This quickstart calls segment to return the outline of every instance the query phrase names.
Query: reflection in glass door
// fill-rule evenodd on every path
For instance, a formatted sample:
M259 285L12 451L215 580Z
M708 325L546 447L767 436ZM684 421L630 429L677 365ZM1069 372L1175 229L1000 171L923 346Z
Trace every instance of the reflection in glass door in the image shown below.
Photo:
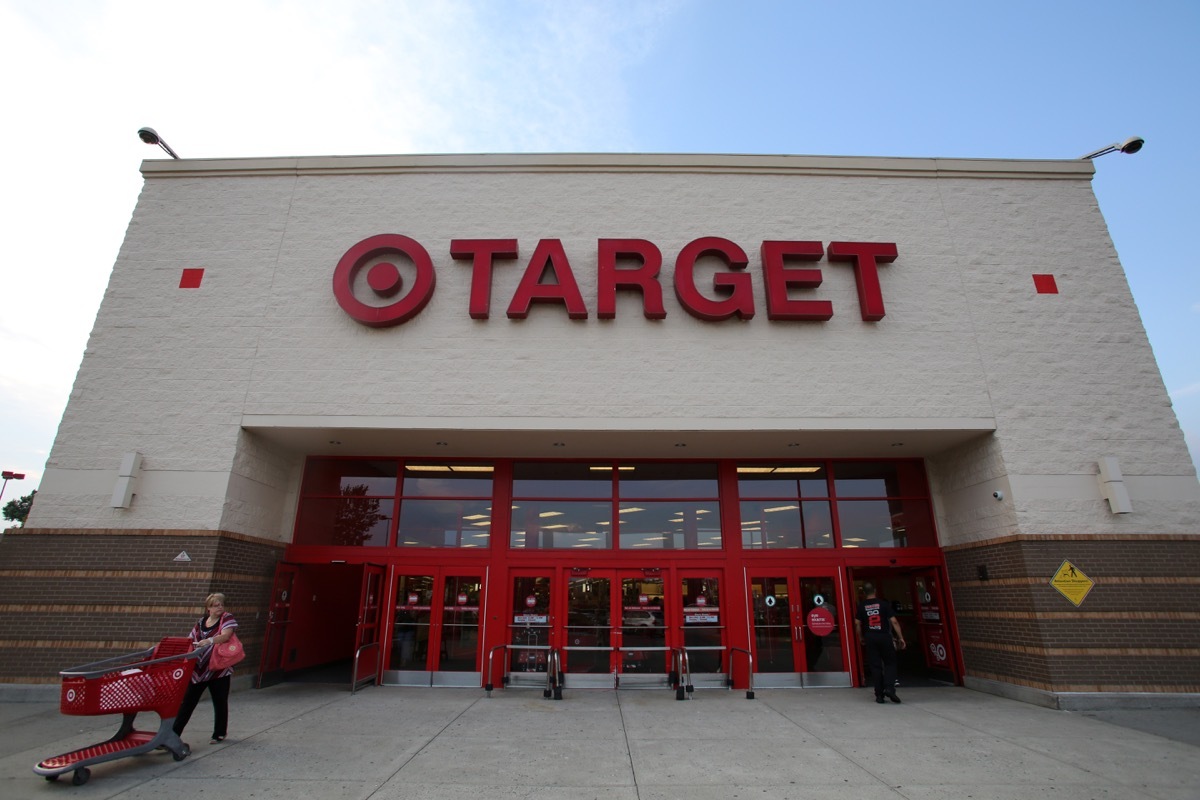
M612 577L571 577L566 585L566 619L565 662L563 668L570 673L588 673L608 676L612 674Z
M444 575L431 570L428 574L398 575L392 638L384 679L386 684L399 685L479 686L480 682L479 628L483 583L478 575Z
M789 570L769 575L752 575L749 580L751 622L754 632L756 684L765 687L798 686L851 686L850 675L845 665L845 626L840 618L839 588L836 574L804 575Z
M508 670L515 681L524 673L545 673L547 668L547 658L550 647L551 621L551 578L544 575L519 576L513 576L509 628ZM488 682L494 682L496 675L488 675Z
M586 575L572 575L567 582L567 611L564 644L564 671L570 675L569 682L572 687L611 686L613 669L612 576L590 572Z
M724 625L722 619L720 585L718 577L714 575L682 578L680 600L683 616L682 623L682 644L686 649L694 684L724 686L723 666L725 650ZM713 684L714 674L718 682Z
M803 632L804 672L803 682L805 686L851 686L850 676L845 664L844 640L846 628L839 618L838 593L834 578L830 576L803 576L798 578L800 601L800 628Z
M259 667L255 688L265 688L281 681L284 671L284 656L291 615L291 608L297 576L300 569L298 565L280 561L276 566L276 571L268 617L266 636Z
M791 596L788 578L784 575L750 578L751 613L755 638L754 647L756 672L765 675L791 675L797 672L791 620ZM773 685L772 681L756 678L757 684L765 686Z
M645 675L663 679L668 671L669 656L663 579L656 570L643 570L636 574L627 574L621 577L620 611L621 617L621 633L618 645L621 656L618 660L620 674L626 676Z
M917 643L923 652L925 665L928 670L928 677L950 683L957 683L955 661L947 626L945 599L942 594L936 568L928 568L914 572L912 594L919 641Z
M431 637L433 610L433 598L435 579L433 575L399 575L397 579L396 604L391 652L388 664L388 674L385 679L387 683L398 683L402 685L431 685L428 670L429 641Z
M438 660L433 669L433 686L478 686L480 682L479 650L482 590L482 582L478 576L444 576L443 582L442 612Z
M380 565L364 564L355 637L356 645L352 679L354 688L369 682L374 683L378 680L381 661L380 645L382 620L383 598L383 585L386 572L386 568Z

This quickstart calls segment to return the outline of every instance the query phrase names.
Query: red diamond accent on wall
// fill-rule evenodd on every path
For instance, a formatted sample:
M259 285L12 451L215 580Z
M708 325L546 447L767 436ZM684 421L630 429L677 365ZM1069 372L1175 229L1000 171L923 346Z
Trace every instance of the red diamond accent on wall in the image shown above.
M184 268L180 279L179 288L187 289L200 288L204 273L204 268Z
M1033 274L1032 276L1037 293L1042 294L1058 294L1059 292L1054 276L1051 274Z

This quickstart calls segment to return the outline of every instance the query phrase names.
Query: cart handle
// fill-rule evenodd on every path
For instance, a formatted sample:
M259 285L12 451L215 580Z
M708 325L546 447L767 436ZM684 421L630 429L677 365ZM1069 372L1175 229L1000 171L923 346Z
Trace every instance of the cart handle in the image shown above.
M72 668L59 673L61 677L90 679L121 670L136 667L141 668L178 659L198 658L201 650L193 650L189 652L174 654L147 661L135 660L145 658L153 653L156 647L152 647L142 651L106 659Z

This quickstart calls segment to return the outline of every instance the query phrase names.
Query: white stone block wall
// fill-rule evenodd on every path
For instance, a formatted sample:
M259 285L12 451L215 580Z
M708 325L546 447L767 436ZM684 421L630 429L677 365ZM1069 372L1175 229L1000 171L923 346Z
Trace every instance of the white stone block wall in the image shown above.
M890 457L891 431L951 427L951 420L983 421L975 438L928 457L944 544L1017 533L1194 532L1200 523L1200 489L1128 287L1089 185L1090 168L1075 162L942 162L930 160L616 156L568 157L502 156L152 163L59 432L30 524L37 527L216 528L287 540L303 457L242 431L245 418L335 418L369 428L554 429L778 431L864 427L880 431L878 457ZM900 256L879 270L887 316L878 322L862 321L851 267L820 260L824 283L808 297L832 301L835 316L827 322L772 322L767 319L759 246L765 239L895 242ZM437 270L437 290L423 313L404 325L377 330L360 325L338 308L331 291L333 268L350 245L376 233L404 233L426 246ZM686 314L670 288L676 255L687 242L702 236L728 237L749 255L757 315L750 321L703 322ZM633 295L619 294L616 320L596 319L596 243L598 238L644 238L661 248L666 320L645 320ZM508 320L505 311L539 238L561 238L589 312L588 320L570 321L562 307L535 305L526 320ZM448 255L454 238L516 238L521 256L495 268L489 321L468 317L471 266ZM1098 459L1117 456L1131 491L1135 513L1116 518L1106 510L1095 477ZM107 507L121 455L143 453L142 477L131 509ZM206 270L201 289L178 289L180 272L192 266ZM1033 273L1053 273L1061 293L1036 295ZM1004 486L1006 502L991 498L994 486Z

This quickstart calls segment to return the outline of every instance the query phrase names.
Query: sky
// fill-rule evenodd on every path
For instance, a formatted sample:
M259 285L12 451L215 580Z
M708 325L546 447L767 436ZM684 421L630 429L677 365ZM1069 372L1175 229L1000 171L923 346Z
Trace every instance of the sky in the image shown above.
M140 141L136 131L150 125L184 158L479 152L664 152L1044 159L1074 158L1134 134L1147 140L1139 154L1098 158L1093 185L1194 460L1200 464L1200 282L1195 241L1200 158L1187 152L1200 138L1200 2L1189 0L1011 2L833 2L566 0L249 0L151 4L109 0L0 0L0 152L9 153L0 184L0 466L27 476L8 486L3 503L37 488L112 268L141 188L140 162L167 154Z

